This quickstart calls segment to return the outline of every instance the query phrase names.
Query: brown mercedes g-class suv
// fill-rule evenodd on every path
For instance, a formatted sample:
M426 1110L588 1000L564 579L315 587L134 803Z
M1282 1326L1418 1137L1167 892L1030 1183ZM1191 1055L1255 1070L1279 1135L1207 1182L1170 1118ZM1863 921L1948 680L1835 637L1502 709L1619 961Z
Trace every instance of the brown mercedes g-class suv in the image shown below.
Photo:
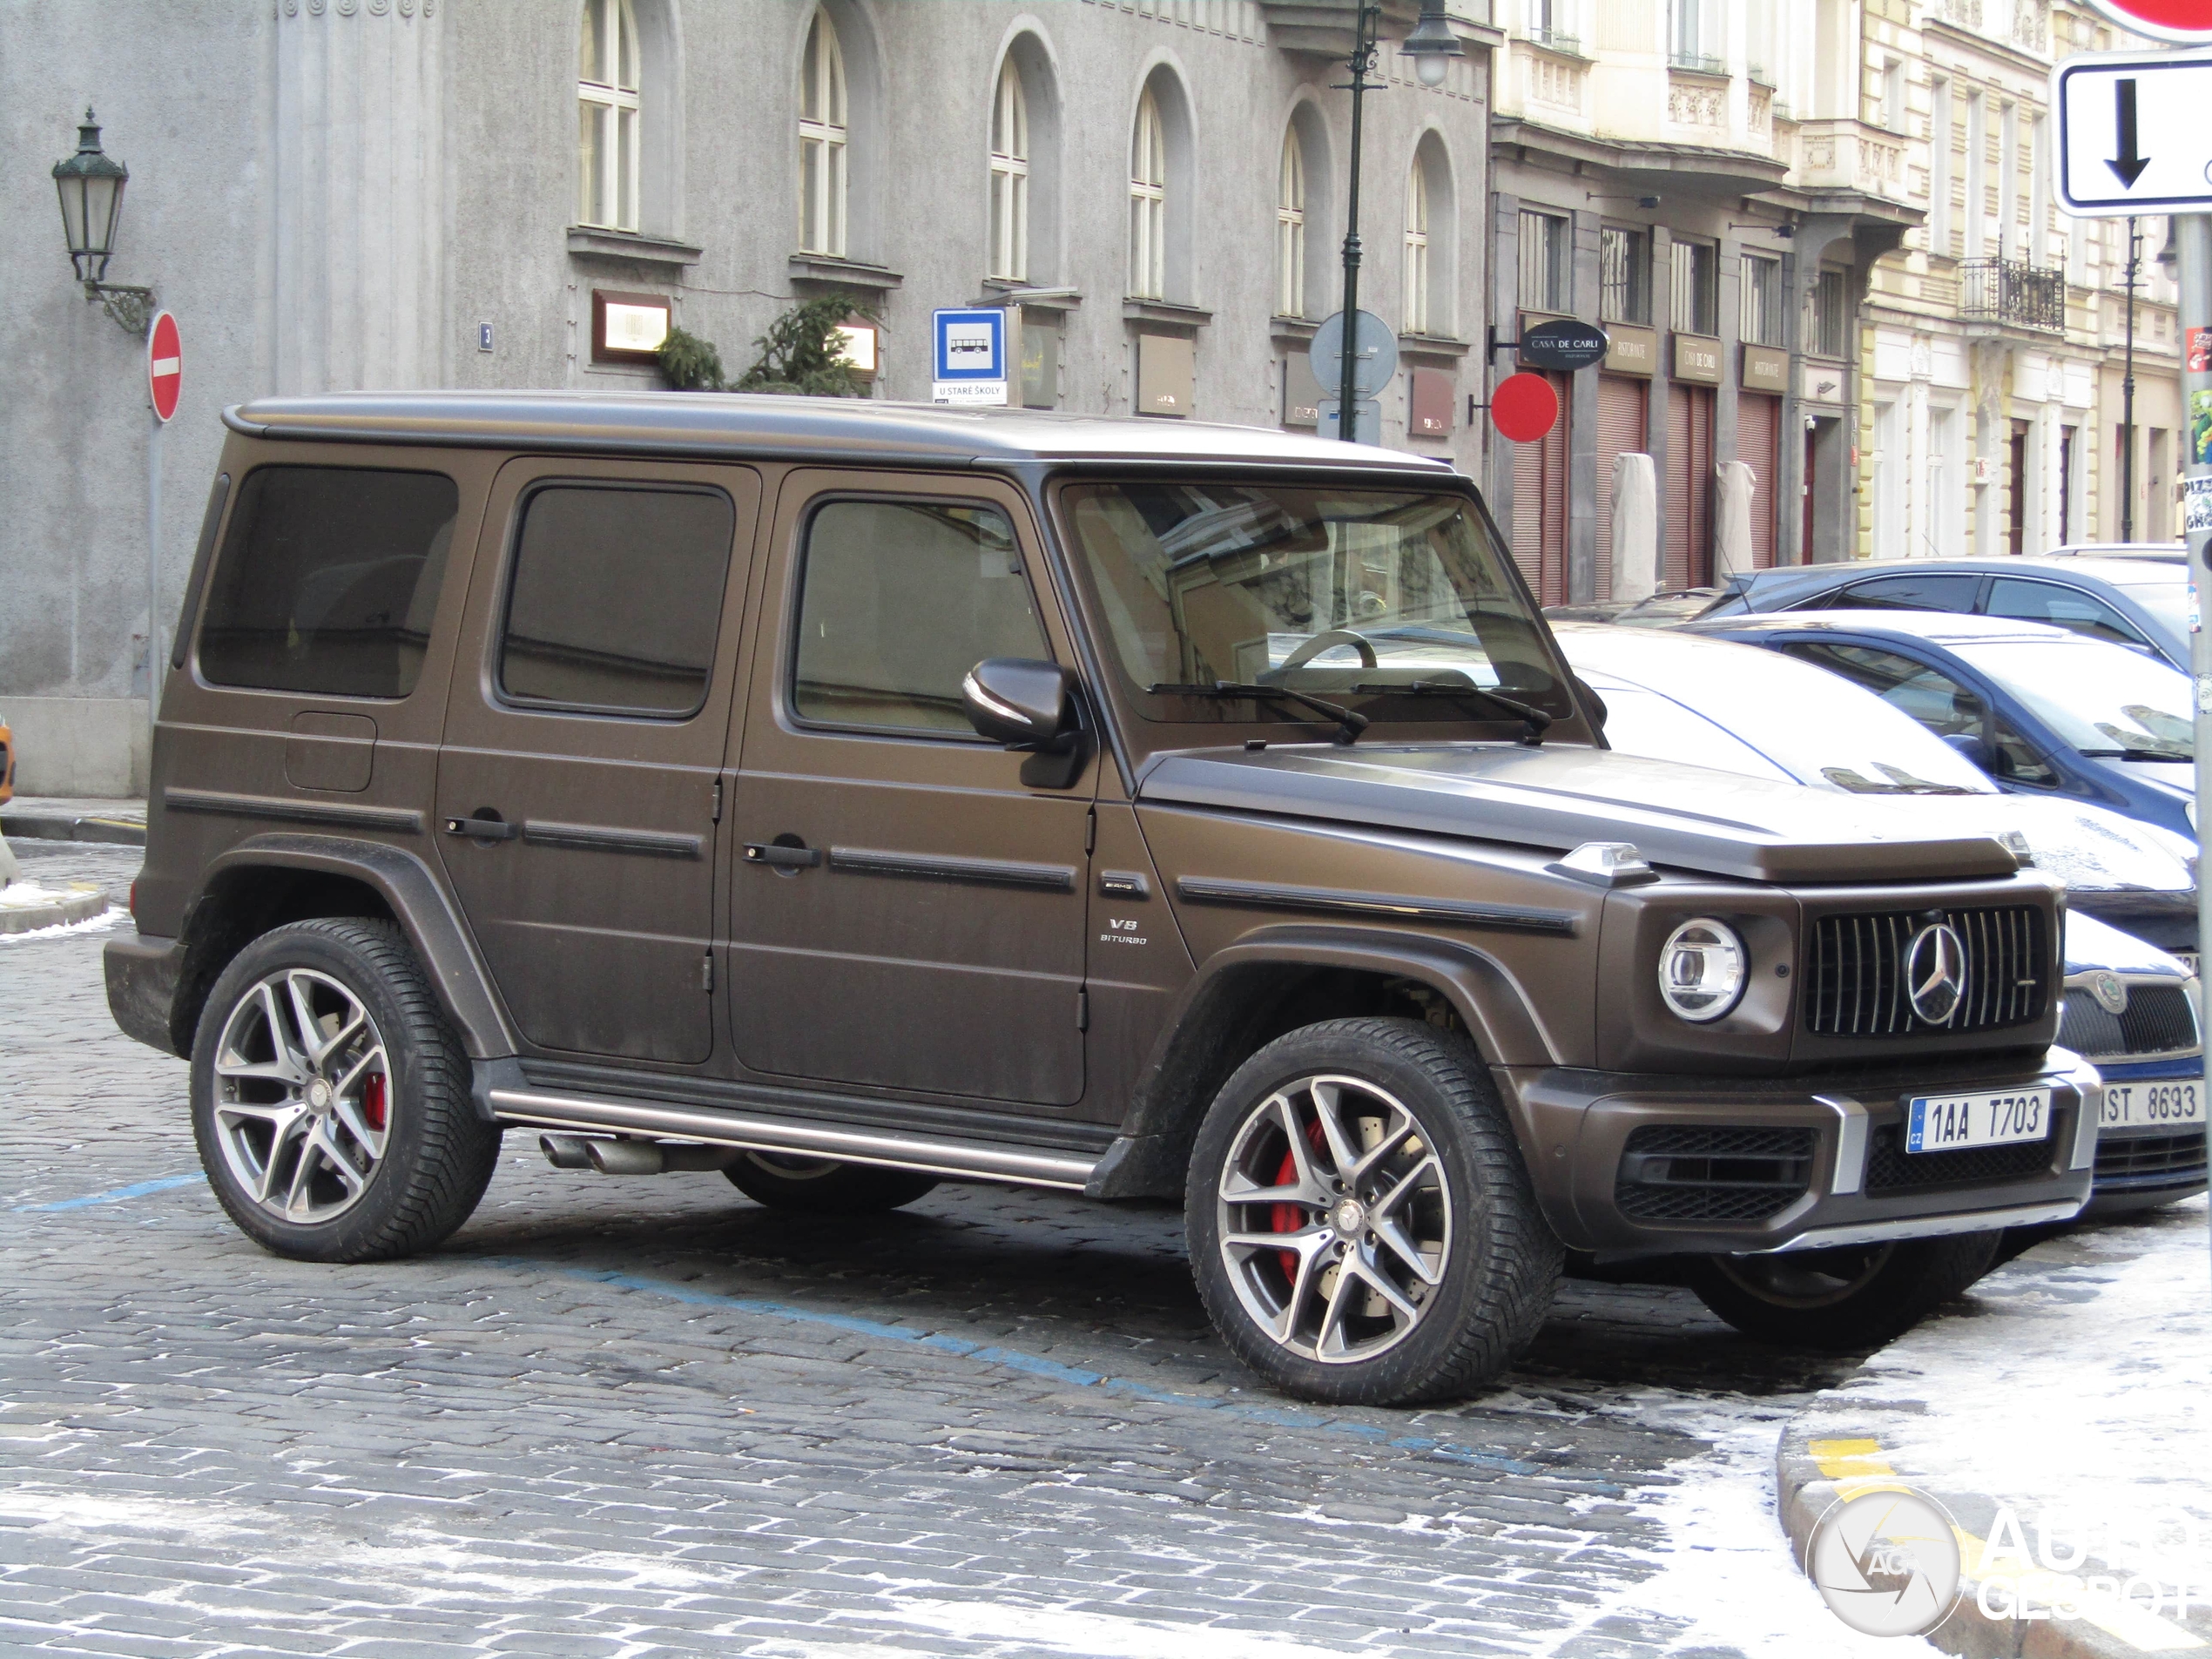
M2054 1039L2060 892L1993 840L1918 840L1865 803L1613 753L1469 481L1420 457L1238 428L746 395L335 395L233 409L160 711L135 929L107 948L111 1007L125 1031L192 1061L191 1115L210 1183L240 1229L283 1255L347 1262L424 1250L463 1223L491 1177L503 1126L537 1129L555 1164L616 1172L718 1170L763 1204L831 1212L891 1208L954 1178L1184 1203L1197 1285L1229 1345L1280 1388L1313 1399L1387 1403L1453 1394L1497 1375L1541 1322L1563 1261L1682 1257L1709 1304L1747 1331L1816 1344L1877 1340L1973 1279L2003 1227L2072 1216L2089 1192L2099 1081Z

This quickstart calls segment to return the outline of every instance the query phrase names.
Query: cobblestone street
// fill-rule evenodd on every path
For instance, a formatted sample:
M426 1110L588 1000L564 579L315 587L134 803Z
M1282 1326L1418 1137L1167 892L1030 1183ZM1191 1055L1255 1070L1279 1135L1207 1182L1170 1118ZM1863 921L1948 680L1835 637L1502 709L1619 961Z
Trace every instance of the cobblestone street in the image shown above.
M1811 1653L1842 1635L1793 1571L1768 1505L1776 1424L1850 1363L1791 1359L1742 1342L1680 1290L1575 1283L1509 1387L1451 1409L1399 1413L1299 1407L1258 1387L1212 1338L1186 1273L1177 1215L983 1187L946 1186L907 1211L867 1221L799 1222L754 1206L715 1174L626 1179L552 1171L519 1131L476 1217L442 1251L411 1262L328 1269L270 1258L230 1228L199 1176L185 1108L185 1067L122 1038L105 1009L97 926L0 942L0 1239L6 1314L0 1321L0 1649L44 1653L446 1655L1098 1656L1290 1659L1337 1653ZM138 855L128 849L18 843L27 878L127 883Z

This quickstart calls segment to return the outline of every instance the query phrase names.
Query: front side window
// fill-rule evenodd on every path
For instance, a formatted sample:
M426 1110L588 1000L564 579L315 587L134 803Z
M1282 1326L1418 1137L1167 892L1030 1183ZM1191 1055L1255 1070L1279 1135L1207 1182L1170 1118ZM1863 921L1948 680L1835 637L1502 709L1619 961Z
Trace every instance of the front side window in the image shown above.
M1453 494L1266 483L1132 482L1068 484L1059 500L1126 690L1139 713L1154 721L1251 721L1254 699L1221 691L1220 682L1303 690L1392 722L1514 722L1477 693L1487 687L1564 718L1574 711L1541 621L1472 502ZM1285 718L1318 718L1284 705Z
M697 712L705 700L732 549L735 509L720 490L580 484L540 488L524 502L498 660L499 688L509 701L631 717L683 719Z
M1129 191L1130 194L1129 293L1132 297L1161 299L1165 293L1165 235L1166 195L1164 133L1156 99L1149 89L1141 97L1131 138Z
M1759 254L1744 254L1742 266L1742 293L1741 339L1747 343L1772 347L1784 346L1784 313L1781 260Z
M1785 647L1788 654L1836 672L1865 687L1939 737L1982 735L1986 716L1986 704L1976 693L1939 671L1908 657L1873 648L1846 644L1805 644Z
M638 229L640 80L637 36L631 0L583 0L579 48L578 87L579 111L578 223L633 231Z
M1649 233L1642 230L1607 226L1600 230L1601 320L1642 326L1650 322L1650 254Z
M1431 262L1426 168L1421 156L1415 155L1406 178L1404 261L1404 304L1406 332L1416 334L1428 334L1430 320Z
M1676 332L1709 336L1717 333L1716 249L1710 244L1677 239L1671 246L1671 325Z
M1519 304L1522 309L1548 312L1568 311L1568 220L1563 216L1524 209L1520 215L1520 251Z
M847 100L845 69L835 29L826 12L818 9L812 21L802 62L799 132L800 245L802 251L841 257L846 251Z
M1839 589L1826 599L1802 608L1923 610L1967 613L1974 609L1981 578L1973 574L1902 575L1870 579Z
M792 711L800 718L834 725L973 738L961 693L961 680L978 662L992 658L1049 658L1050 655L1010 521L997 507L958 502L842 501L819 507L806 529L790 695Z
M349 697L397 698L410 695L418 679L442 583L458 504L457 486L442 473L314 467L262 467L246 475L209 590L199 643L199 672L215 685Z
M1277 315L1302 318L1305 314L1305 184L1304 161L1295 130L1285 132L1279 166L1277 219Z
M1028 113L1020 75L1010 57L1002 65L994 103L989 164L991 217L989 275L1018 281L1028 279L1029 147Z

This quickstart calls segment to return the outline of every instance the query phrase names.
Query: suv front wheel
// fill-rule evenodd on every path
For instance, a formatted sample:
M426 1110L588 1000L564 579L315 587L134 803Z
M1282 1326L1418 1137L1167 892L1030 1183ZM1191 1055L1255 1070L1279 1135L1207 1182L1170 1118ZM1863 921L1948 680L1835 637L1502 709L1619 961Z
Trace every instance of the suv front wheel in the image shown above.
M1198 1131L1185 1202L1190 1251L1197 1287L1216 1327L1244 1363L1285 1393L1332 1404L1394 1405L1463 1394L1496 1378L1532 1340L1549 1307L1561 1266L1561 1247L1540 1211L1512 1130L1480 1057L1464 1038L1411 1020L1353 1017L1291 1031L1252 1055L1224 1086Z
M200 1157L215 1195L239 1230L274 1253L302 1259L353 1263L402 1257L437 1244L469 1218L496 1169L501 1132L471 1109L469 1063L408 945L389 921L323 918L280 927L250 943L219 976L197 1028L191 1072L192 1116Z

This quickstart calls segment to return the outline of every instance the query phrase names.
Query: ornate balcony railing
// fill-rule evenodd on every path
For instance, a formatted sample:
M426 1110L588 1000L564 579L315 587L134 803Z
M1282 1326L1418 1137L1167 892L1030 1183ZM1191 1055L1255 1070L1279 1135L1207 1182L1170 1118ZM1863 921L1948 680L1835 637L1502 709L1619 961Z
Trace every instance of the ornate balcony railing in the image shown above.
M2066 327L2066 282L2063 270L2039 268L2021 261L1999 259L1966 260L1959 266L1959 315L1966 320L1990 322L2062 334Z

